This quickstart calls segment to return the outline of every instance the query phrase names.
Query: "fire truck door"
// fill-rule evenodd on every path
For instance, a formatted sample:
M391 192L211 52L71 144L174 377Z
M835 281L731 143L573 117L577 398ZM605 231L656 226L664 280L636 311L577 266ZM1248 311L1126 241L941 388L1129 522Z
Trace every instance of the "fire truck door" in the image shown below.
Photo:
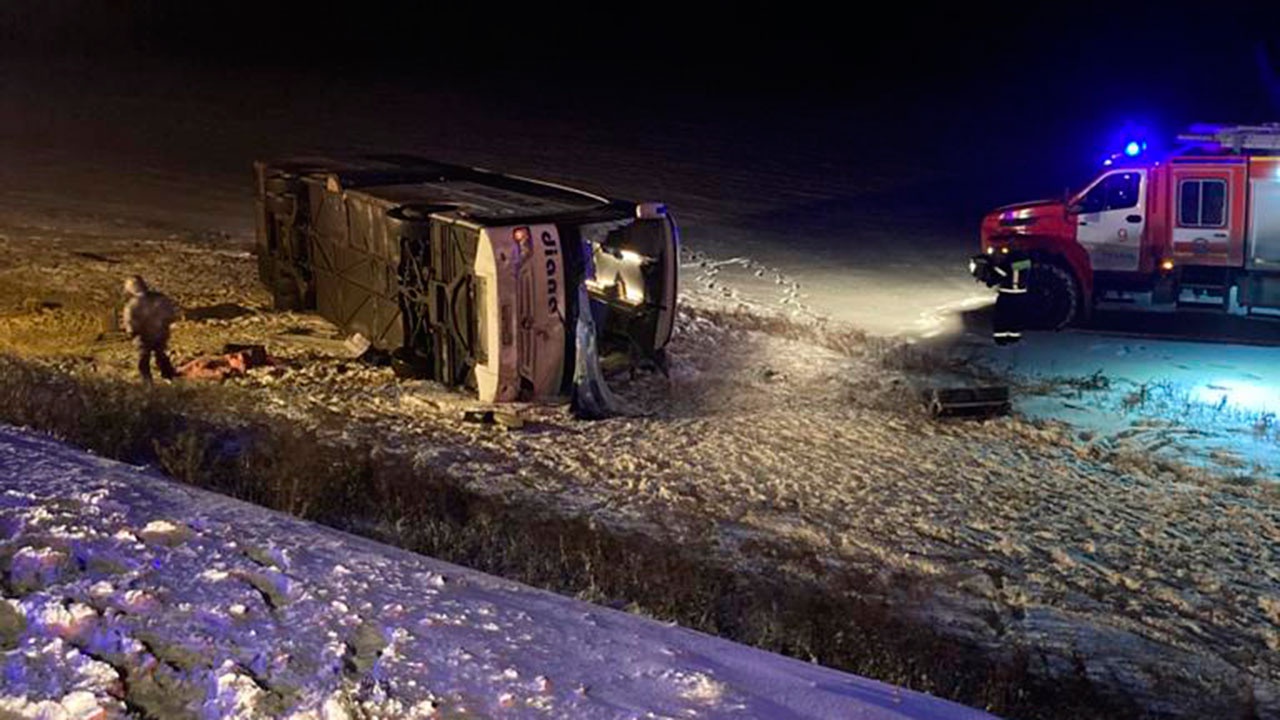
M1175 219L1172 233L1173 255L1178 264L1241 266L1243 262L1244 199L1241 193L1232 191L1243 187L1244 165L1225 166L1175 166L1173 182Z
M1145 169L1115 170L1100 177L1078 197L1074 204L1077 224L1077 241L1088 251L1093 270L1122 271L1137 271L1139 266L1143 234L1146 224Z

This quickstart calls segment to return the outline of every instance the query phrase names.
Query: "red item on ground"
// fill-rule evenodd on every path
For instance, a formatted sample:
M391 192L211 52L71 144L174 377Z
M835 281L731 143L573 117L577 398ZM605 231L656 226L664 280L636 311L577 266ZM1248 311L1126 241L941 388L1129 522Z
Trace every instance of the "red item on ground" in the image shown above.
M250 369L255 367L275 365L262 346L229 346L229 348L240 348L220 356L207 356L195 359L182 365L178 370L178 376L190 379L223 381L229 377L242 375Z

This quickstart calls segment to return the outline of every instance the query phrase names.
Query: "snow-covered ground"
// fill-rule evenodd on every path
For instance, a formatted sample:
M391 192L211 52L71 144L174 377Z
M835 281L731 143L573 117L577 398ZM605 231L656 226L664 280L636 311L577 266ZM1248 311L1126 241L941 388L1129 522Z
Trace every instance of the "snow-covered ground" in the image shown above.
M1053 333L1031 333L1019 345L998 348L976 338L954 338L929 341L945 346L945 352L966 357L1015 381L1015 409L1027 417L1066 423L1077 430L1079 437L1097 445L1146 453L1167 460L1199 466L1217 474L1267 482L1280 482L1280 346L1152 338L1142 334L1145 325L1139 315L1122 318L1134 333L1096 332L1084 329ZM1258 321L1257 325L1280 336L1280 327Z
M225 342L263 342L280 361L210 391L256 421L302 429L319 447L378 453L393 467L429 469L458 487L526 514L545 512L682 550L749 576L790 582L892 608L892 615L1001 659L1031 648L1026 671L1055 682L1087 681L1161 713L1238 706L1244 696L1257 707L1275 710L1280 574L1274 563L1280 520L1270 485L1205 477L1136 446L1083 441L1068 429L1007 418L984 422L929 422L910 386L911 356L832 327L800 325L737 309L703 287L687 292L670 353L671 375L618 376L613 388L640 416L578 422L561 406L517 406L526 426L509 432L462 420L476 400L430 382L395 379L390 369L352 362L336 329L316 316L266 311L248 252L213 252L208 243L166 239L142 226L100 226L37 236L28 228L0 225L0 291L25 281L26 291L0 296L0 306L10 307L29 292L57 292L67 305L51 310L11 310L0 318L0 345L53 353L56 367L91 384L132 373L132 351L125 339L102 334L93 321L114 293L120 273L151 272L190 312L175 328L174 350L180 360L219 350ZM699 254L689 254L690 268L716 265Z
M96 457L15 428L0 427L0 553L7 568L0 607L0 716L49 720L127 717L453 718L476 717L617 718L858 718L866 720L975 720L991 716L923 695L487 576L182 485L145 471Z

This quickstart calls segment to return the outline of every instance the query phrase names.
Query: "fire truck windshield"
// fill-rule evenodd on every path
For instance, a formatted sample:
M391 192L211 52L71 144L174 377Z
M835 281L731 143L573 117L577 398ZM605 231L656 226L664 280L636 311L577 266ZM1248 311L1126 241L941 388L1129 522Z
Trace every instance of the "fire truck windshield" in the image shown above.
M1077 201L1078 213L1091 214L1111 210L1135 207L1138 202L1142 174L1134 172L1113 172L1104 176L1093 184Z

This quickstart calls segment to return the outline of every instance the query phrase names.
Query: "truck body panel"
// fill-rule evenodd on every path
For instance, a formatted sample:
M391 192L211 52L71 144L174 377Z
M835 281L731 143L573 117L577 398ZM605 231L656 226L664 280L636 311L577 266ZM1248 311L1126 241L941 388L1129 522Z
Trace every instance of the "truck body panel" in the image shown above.
M1270 158L1257 158L1250 164L1249 181L1249 216L1254 219L1248 230L1248 268L1260 270L1280 270L1280 157Z

